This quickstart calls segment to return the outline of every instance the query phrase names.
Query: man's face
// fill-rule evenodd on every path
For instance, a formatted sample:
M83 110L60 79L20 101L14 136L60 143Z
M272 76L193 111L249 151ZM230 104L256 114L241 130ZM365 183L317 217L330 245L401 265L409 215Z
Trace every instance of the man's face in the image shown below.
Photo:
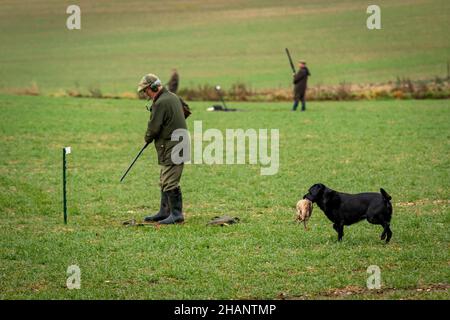
M161 89L162 87L163 86L159 86L157 91L152 91L150 87L151 86L147 86L146 88L142 90L143 94L145 94L145 97L147 97L151 99L154 99L157 95Z
M148 98L153 98L153 90L152 92L149 85L148 87L147 87L142 91L145 97Z

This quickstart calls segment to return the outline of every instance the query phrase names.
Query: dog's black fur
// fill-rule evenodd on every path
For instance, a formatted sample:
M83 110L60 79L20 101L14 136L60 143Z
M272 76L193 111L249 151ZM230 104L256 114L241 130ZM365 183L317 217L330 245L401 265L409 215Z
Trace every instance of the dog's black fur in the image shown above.
M392 234L390 227L390 222L392 214L391 196L385 190L381 188L379 193L370 193L348 194L335 191L327 187L323 184L319 183L313 185L303 197L317 204L319 207L333 223L333 228L338 232L338 241L342 241L344 225L350 225L360 221L366 219L371 223L380 225L384 228L381 236L381 240L386 239L386 244L390 241Z

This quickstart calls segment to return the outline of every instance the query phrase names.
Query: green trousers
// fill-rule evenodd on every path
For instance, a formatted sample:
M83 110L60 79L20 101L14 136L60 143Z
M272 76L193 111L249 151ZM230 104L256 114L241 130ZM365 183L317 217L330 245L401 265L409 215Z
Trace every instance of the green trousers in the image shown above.
M163 165L161 166L160 177L160 183L161 190L165 192L174 189L178 187L182 175L183 167L184 169L184 164L179 164L181 165L169 165L167 166Z

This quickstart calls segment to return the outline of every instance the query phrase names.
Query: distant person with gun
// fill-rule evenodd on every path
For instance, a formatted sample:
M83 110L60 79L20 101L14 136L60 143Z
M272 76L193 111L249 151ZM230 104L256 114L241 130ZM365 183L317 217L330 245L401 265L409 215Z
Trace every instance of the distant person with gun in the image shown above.
M159 78L153 74L148 74L143 77L138 86L138 94L144 94L153 101L150 108L151 114L147 130L145 136L145 141L147 144L154 142L158 157L158 162L161 167L160 176L161 198L159 211L154 215L145 217L144 221L153 222L159 222L159 224L171 224L183 222L184 218L182 211L182 194L179 184L185 163L175 164L172 159L172 150L180 141L171 141L172 133L177 129L187 129L185 118L184 108L179 97L165 88L163 86Z
M306 66L306 62L303 60L299 60L299 69L297 73L293 73L294 95L294 103L292 111L296 111L300 100L302 104L301 112L306 110L305 98L305 94L307 87L307 81L309 76L311 75L308 68Z
M168 83L167 84L168 90L174 93L176 93L178 89L179 83L179 75L176 69L175 68L172 70L172 74L170 79Z

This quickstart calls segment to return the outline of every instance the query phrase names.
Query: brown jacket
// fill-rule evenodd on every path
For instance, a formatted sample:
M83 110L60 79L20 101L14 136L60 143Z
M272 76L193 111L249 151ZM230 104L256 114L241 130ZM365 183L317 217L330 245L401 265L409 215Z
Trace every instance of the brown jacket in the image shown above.
M174 72L171 77L171 78L168 83L168 88L170 92L176 93L178 88L179 82L179 76L177 72Z
M300 68L298 72L294 75L293 83L294 85L294 98L296 99L300 99L304 96L307 86L307 80L310 75L311 75L308 68L304 67L305 68Z

